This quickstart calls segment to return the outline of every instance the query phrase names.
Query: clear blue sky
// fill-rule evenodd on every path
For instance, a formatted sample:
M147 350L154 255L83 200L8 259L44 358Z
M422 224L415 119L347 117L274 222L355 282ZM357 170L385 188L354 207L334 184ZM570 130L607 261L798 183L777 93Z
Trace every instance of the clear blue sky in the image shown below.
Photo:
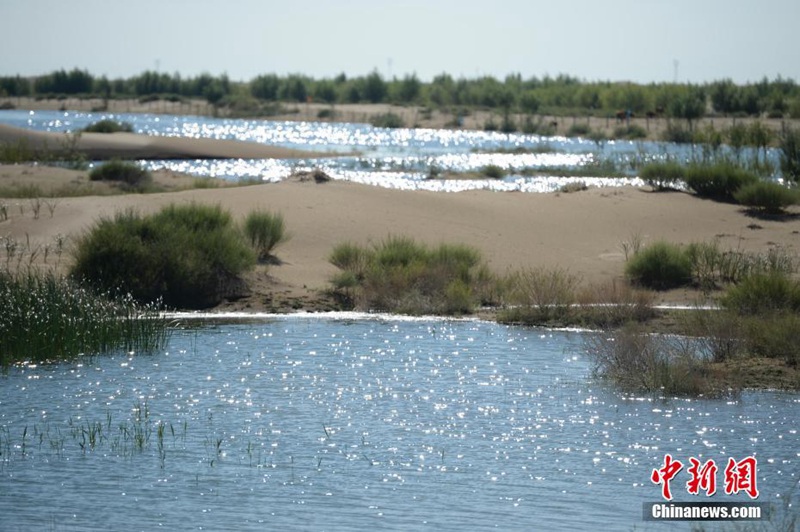
M36 75L59 69L82 68L97 76L128 77L149 69L191 76L204 72L216 75L227 73L232 80L248 80L261 73L303 73L317 78L334 76L342 71L351 76L365 75L375 69L386 77L415 73L425 81L442 72L465 77L519 73L524 77L565 74L588 80L651 82L678 81L702 82L730 78L739 83L781 76L800 81L800 0L491 0L403 0L390 2L375 0L0 0L0 75Z

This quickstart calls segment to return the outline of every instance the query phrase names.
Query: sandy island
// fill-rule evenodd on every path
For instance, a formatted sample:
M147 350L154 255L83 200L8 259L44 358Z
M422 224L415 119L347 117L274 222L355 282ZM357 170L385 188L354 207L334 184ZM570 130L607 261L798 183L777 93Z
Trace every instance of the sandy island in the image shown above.
M533 266L561 267L581 276L586 283L622 279L625 259L621 243L638 234L646 242L661 239L682 243L719 239L722 247L763 252L776 245L795 253L800 249L800 218L777 220L752 218L739 206L703 200L682 192L656 192L634 188L596 188L570 194L501 193L486 191L443 193L392 190L340 181L322 182L290 180L282 183L210 189L193 189L167 193L69 197L47 200L54 205L52 212L42 206L38 218L34 218L33 199L0 199L7 207L8 219L0 222L0 237L10 237L42 249L60 234L72 239L89 229L97 219L129 207L151 213L172 202L218 203L242 219L250 209L265 208L284 215L291 238L276 250L282 265L260 266L248 278L254 295L222 308L262 310L325 309L327 303L316 291L326 288L329 277L337 270L326 260L334 245L345 240L363 244L383 239L390 235L411 235L426 243L461 242L480 248L493 271L503 273L510 269ZM26 165L0 166L0 186L30 182L86 180L85 172ZM700 295L690 290L659 293L660 302L694 303ZM5 260L5 250L0 248L0 260Z

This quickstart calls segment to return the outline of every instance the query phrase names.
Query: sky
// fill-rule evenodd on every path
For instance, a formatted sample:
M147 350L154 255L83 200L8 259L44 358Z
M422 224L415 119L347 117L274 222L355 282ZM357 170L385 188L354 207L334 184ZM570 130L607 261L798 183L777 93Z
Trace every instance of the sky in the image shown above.
M728 78L740 84L780 76L800 82L800 0L483 0L333 0L0 0L0 76L45 74L59 69L83 68L95 76L130 77L149 69L191 77L205 72L243 82L265 73L309 75L317 79L339 75L362 76L376 70L387 79L415 73L424 82L445 71L458 79L492 75L502 80L508 74L521 74L524 79L565 74L587 81L678 82L701 83Z

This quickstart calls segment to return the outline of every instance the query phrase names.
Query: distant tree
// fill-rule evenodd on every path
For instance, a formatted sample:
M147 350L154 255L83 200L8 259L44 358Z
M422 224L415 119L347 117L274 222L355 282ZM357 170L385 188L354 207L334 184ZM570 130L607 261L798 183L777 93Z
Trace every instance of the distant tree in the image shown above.
M387 87L381 75L375 70L367 76L364 81L362 97L371 103L379 103L383 101L387 93Z
M281 82L280 78L275 74L259 75L250 82L250 92L253 97L264 100L271 101L276 101L278 98L278 92L280 88Z

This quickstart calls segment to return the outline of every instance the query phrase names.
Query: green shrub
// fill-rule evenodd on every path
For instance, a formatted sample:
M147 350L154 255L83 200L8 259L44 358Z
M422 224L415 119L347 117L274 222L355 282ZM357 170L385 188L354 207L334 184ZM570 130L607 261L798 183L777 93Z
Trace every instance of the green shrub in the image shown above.
M375 127L386 128L401 128L405 127L403 119L398 115L394 113L389 112L375 116L370 123Z
M743 205L750 207L768 214L782 214L788 206L797 204L800 200L800 196L797 190L788 188L778 183L765 181L759 181L744 186L734 193L734 197L737 202Z
M767 273L754 273L742 279L740 283L729 288L721 300L722 305L743 315L764 314L780 311L800 312L800 283L779 272L769 272Z
M786 128L784 132L779 137L780 159L780 164L782 173L785 180L800 184L800 129L792 128ZM800 107L800 100L798 100L798 107Z
M126 188L142 190L152 183L152 176L149 171L143 169L134 163L115 159L103 164L92 170L89 176L92 181L112 181L120 183Z
M585 123L574 123L568 128L566 135L568 137L588 137L591 133L591 129L589 125Z
M498 165L491 164L484 166L481 170L481 174L489 178L496 179L502 179L506 174L506 170Z
M74 358L81 354L99 354L118 350L142 352L150 352L161 348L167 342L167 321L160 317L155 306L140 305L126 297L94 293L71 281L48 274L30 272L13 275L0 269L0 297L3 307L0 317L0 366L4 367L16 362L27 361L41 362Z
M395 236L387 239L369 248L360 247L349 242L336 245L328 260L343 271L335 276L331 281L335 290L359 308L413 314L434 313L459 314L471 312L486 290L487 275L480 253L474 249L464 245L444 244L432 249L409 238Z
M748 352L752 355L785 360L788 365L796 367L800 362L800 315L784 312L777 312L764 317L750 317L743 319L746 333L746 344Z
M694 142L694 136L692 131L676 123L672 122L667 125L667 127L661 136L663 141L683 144L689 144Z
M119 122L109 119L104 119L89 125L82 129L83 132L99 133L133 132L133 126L127 122Z
M643 286L660 290L674 288L686 285L691 282L692 267L689 257L679 246L663 241L658 241L648 246L633 256L626 266L626 274L635 282Z
M251 244L256 251L260 259L265 259L271 256L273 249L279 244L288 239L285 229L284 220L282 214L275 214L265 211L253 211L248 214L244 223L244 231Z
M85 235L77 241L72 275L103 291L117 288L130 293L137 301L150 302L161 298L167 307L188 308L206 308L219 303L223 298L241 295L244 288L239 275L254 264L255 258L241 234L233 224L229 213L217 206L192 205L170 205L157 214L144 217L132 211L121 212L113 218L103 218Z
M685 167L674 161L649 163L642 168L640 178L656 190L662 190L674 188L678 184L685 179Z
M727 162L713 164L695 163L688 166L686 170L685 180L688 186L698 194L698 196L727 201L733 200L735 194L740 188L758 181L758 177L754 174Z
M613 138L633 140L642 139L647 138L647 131L640 126L635 124L633 125L616 127L612 135Z

